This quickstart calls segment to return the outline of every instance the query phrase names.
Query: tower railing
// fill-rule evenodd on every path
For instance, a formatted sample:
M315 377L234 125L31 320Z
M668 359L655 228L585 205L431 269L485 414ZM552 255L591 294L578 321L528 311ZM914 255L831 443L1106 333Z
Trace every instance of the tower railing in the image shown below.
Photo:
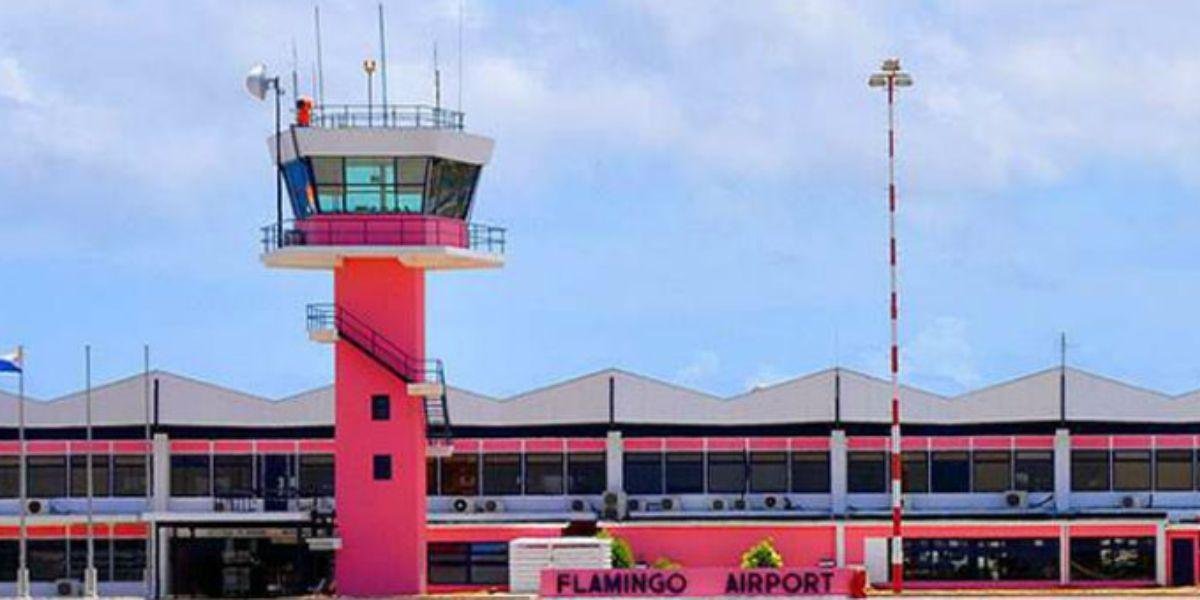
M339 216L335 218L316 219L285 220L280 227L273 223L260 228L263 250L267 253L287 247L308 246L445 246L458 247L489 254L504 254L506 247L506 230L501 227L443 217L424 215L410 215L415 218L381 219L377 216Z
M464 112L421 104L399 104L377 105L349 104L327 104L312 107L311 127L339 129L346 128L443 129L461 131L464 126Z

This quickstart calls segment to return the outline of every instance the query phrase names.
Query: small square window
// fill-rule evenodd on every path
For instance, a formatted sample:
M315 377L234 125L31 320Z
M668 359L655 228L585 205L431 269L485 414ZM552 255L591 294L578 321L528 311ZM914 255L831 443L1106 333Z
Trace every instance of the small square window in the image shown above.
M390 455L375 455L373 458L373 478L376 480L390 480L392 477L392 463Z
M372 420L379 421L385 421L390 419L390 397L384 394L371 396L371 410Z

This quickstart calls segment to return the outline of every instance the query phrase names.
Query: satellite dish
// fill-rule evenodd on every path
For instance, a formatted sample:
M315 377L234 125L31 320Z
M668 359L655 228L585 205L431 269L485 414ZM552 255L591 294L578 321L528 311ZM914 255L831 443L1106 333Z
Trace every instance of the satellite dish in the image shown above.
M266 73L266 64L258 63L253 66L247 74L245 82L246 89L250 95L259 100L264 100L268 91L273 83L273 79L268 77Z

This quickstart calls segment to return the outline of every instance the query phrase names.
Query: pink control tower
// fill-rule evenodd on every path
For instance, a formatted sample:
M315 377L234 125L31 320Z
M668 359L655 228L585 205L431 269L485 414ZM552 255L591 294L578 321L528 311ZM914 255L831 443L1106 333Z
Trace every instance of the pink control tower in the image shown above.
M336 528L341 542L334 561L338 593L354 596L417 594L425 590L426 558L426 450L449 451L450 425L442 362L425 356L425 277L428 270L495 268L503 265L504 230L471 222L473 201L482 168L491 156L493 141L463 132L462 113L428 106L311 106L300 103L295 123L270 140L270 147L283 178L294 218L264 226L262 260L268 267L330 270L334 278L334 303L308 306L309 338L335 345Z

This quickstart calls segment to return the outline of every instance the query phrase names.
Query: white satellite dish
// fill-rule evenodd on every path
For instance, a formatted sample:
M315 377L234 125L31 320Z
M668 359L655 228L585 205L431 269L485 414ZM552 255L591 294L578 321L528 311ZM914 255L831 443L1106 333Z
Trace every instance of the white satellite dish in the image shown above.
M268 77L266 73L266 65L262 63L258 63L253 66L247 74L245 82L246 89L250 95L259 100L264 100L269 89L274 82L272 78Z

